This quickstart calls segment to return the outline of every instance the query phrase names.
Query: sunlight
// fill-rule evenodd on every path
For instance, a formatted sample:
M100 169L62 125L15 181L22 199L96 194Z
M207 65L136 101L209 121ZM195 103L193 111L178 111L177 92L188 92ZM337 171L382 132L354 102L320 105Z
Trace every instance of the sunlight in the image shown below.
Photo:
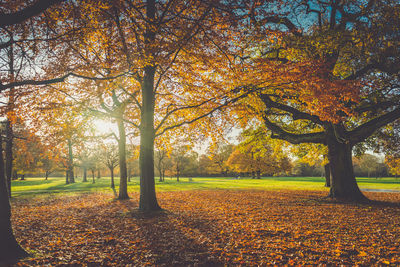
M111 134L111 133L118 134L118 128L116 124L117 123L112 123L112 122L100 119L96 119L93 124L96 132L96 134L100 135Z

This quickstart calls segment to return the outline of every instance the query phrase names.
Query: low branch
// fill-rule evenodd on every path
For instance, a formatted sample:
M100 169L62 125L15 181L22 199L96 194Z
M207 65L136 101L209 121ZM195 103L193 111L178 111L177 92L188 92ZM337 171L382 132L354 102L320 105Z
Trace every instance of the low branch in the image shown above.
M309 120L317 124L322 125L323 125L323 123L319 118L318 116L309 114L298 110L297 109L290 106L275 102L271 99L269 95L264 94L260 94L261 99L268 108L274 108L288 112L292 115L293 120L298 120L302 119L305 120Z
M356 144L363 141L370 136L377 130L382 127L390 123L395 121L400 118L400 106L392 111L380 116L373 119L357 127L353 130L348 132L349 139L351 144Z
M324 132L309 133L303 134L296 134L290 133L286 131L276 124L270 121L267 116L263 116L263 119L266 127L271 131L272 131L271 138L275 139L279 139L287 141L293 144L308 143L313 143L324 144L325 142L325 136Z
M47 85L56 83L63 82L68 78L70 77L74 77L91 80L95 81L96 80L106 80L115 79L117 78L125 75L125 73L120 74L115 76L105 77L92 77L73 73L69 73L60 77L51 79L41 80L26 80L8 83L9 84L1 84L0 82L0 92L7 89L20 86L29 85Z
M180 127L184 125L190 124L195 122L212 114L218 110L222 110L221 109L229 104L234 103L243 98L254 92L254 90L250 90L238 96L229 100L228 100L207 112L193 119L185 121L183 121L174 125L169 126L165 128L160 132L155 135L156 137L161 135L165 133L166 131L174 129ZM204 101L203 104L208 102L209 101ZM194 106L192 107L198 107L198 105ZM161 129L158 126L157 129Z
M64 1L65 0L41 0L39 1L38 1L32 5L23 9L22 10L11 13L5 14L0 14L0 27L3 27L17 24L22 22L41 13L50 7L54 5Z

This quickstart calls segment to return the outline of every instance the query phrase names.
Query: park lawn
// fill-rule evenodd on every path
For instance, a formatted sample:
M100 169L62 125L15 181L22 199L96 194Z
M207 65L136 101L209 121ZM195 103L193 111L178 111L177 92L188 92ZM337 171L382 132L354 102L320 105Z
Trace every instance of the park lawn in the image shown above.
M233 189L245 190L247 189L270 190L300 190L323 191L328 191L328 188L324 187L324 178L316 177L265 177L261 179L241 178L242 179L226 178L202 178L196 177L191 179L182 177L178 183L175 178L166 178L164 182L160 182L156 178L156 190L160 192L166 191L189 190ZM42 178L28 178L24 181L12 181L12 192L13 196L28 196L34 194L61 193L66 194L88 192L112 192L110 185L110 177L103 177L99 179L95 179L94 185L91 179L84 183L78 178L74 184L65 184L65 178L49 178L47 181ZM365 189L393 190L400 191L400 179L390 178L381 178L377 179L371 178L357 178L360 188ZM128 192L139 192L139 180L136 176L128 184ZM117 192L118 190L119 178L115 178L115 182Z

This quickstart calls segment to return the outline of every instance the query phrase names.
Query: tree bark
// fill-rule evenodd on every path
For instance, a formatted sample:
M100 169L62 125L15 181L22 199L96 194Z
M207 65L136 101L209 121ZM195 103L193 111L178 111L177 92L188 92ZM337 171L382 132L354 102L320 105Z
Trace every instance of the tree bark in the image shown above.
M111 188L114 189L115 188L114 177L114 168L110 167L109 170L110 168L111 180Z
M71 139L68 139L68 165L69 179L69 183L75 183L74 173L73 168L73 158L72 143Z
M29 256L27 252L23 250L16 240L12 230L11 221L11 208L9 200L6 180L5 173L5 169L2 151L1 144L0 146L0 261L12 260ZM0 144L2 143L1 136L0 137Z
M6 122L6 137L5 158L5 172L7 181L8 191L9 196L11 199L11 183L12 177L13 157L13 130L9 118Z
M66 170L66 176L65 174L66 180L66 184L69 184L69 172L70 171Z
M118 199L122 200L125 199L129 199L128 193L127 190L127 174L126 153L126 135L124 123L122 119L122 118L118 118L117 121L119 133L118 147L119 151L119 159L120 175L120 179L119 194ZM122 113L121 116L122 117Z
M100 169L97 169L97 177L98 179L101 178Z
M92 174L92 183L95 184L95 170L93 169L91 170Z
M325 187L330 187L331 185L331 177L330 164L328 163L329 164L325 164L324 167L325 184Z
M154 170L154 141L155 137L154 122L154 114L155 100L154 83L156 67L150 62L144 69L143 81L141 86L142 100L140 134L140 153L139 157L140 179L140 192L139 211L146 212L156 211L161 209L157 201L155 189ZM154 56L152 53L150 48L155 39L155 33L152 25L147 25L146 31L144 37L145 45L147 49L146 55L149 59ZM148 0L146 7L146 17L152 22L155 18L156 9L155 0Z
M85 167L83 167L83 182L87 182L87 168Z
M350 201L363 201L367 200L360 190L357 184L353 169L352 158L352 146L344 142L339 142L335 136L330 136L327 141L328 149L328 155L331 172L331 187L329 196L332 198Z
M139 210L145 212L156 211L161 209L157 202L155 190L154 169L154 140L155 136L154 129L154 81L155 67L146 67L142 90L142 107L141 116L140 139L140 153L139 157L140 175L140 193Z

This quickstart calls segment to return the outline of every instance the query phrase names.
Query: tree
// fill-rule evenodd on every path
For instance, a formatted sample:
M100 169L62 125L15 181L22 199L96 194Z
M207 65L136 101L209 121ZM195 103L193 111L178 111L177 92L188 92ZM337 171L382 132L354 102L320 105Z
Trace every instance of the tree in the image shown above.
M104 164L109 168L111 176L111 188L115 189L114 178L114 170L117 165L118 167L119 156L118 149L116 146L109 144L104 144L102 147L102 159Z
M210 170L214 173L214 172L222 175L226 177L228 174L229 170L229 166L227 163L227 161L233 150L233 146L229 144L223 144L219 143L215 147L211 147L208 152L210 156L212 166L209 166Z
M3 157L2 140L2 135L0 135L0 199L0 237L1 235L0 244L0 261L10 260L24 257L29 256L27 252L23 250L16 240L13 233L11 223L11 207L9 201L5 173L5 169Z
M254 90L254 80L259 84L257 96L261 103L251 105L253 114L258 113L265 125L272 133L271 137L285 140L294 144L307 143L323 144L327 146L331 175L331 184L330 197L355 201L365 201L365 197L358 188L353 169L352 158L352 148L358 143L362 142L379 128L397 120L400 116L398 85L399 60L398 35L400 24L398 15L400 6L394 1L342 2L320 2L312 3L300 1L294 5L296 13L306 17L317 15L317 20L308 20L303 17L298 23L314 22L313 26L304 31L293 22L291 16L296 17L294 13L289 16L281 15L252 17L261 25L281 24L274 29L279 31L283 37L271 41L271 37L265 38L259 56L254 57L248 67L255 75L249 74L253 85L247 87Z
M264 128L260 128L255 130L249 129L243 132L241 137L242 141L233 151L229 157L227 164L233 167L238 173L248 173L252 175L252 178L260 179L262 174L266 174L271 175L283 172L287 172L291 169L291 165L286 163L291 162L277 149L273 149L271 140L264 138L265 132Z
M218 8L222 1L171 2L165 5L163 1L148 0L145 4L127 0L106 1L92 5L91 1L82 3L83 6L91 6L81 13L79 24L86 25L84 35L91 38L76 38L70 43L72 48L62 55L60 62L73 61L76 73L86 77L98 74L107 77L117 77L113 82L105 86L110 94L115 91L117 97L126 96L119 101L128 107L129 113L118 119L140 131L140 153L139 157L141 189L139 207L140 211L152 211L160 209L156 198L154 176L154 141L166 132L176 128L196 122L230 103L226 92L232 92L232 86L220 86L221 90L214 90L221 76L218 72L227 69L227 64L221 64L221 59L225 58L217 35L224 36L229 28L220 26L231 18L218 17L218 13L228 9ZM90 47L89 53L79 53L80 47ZM211 67L215 69L214 73L209 71Z
M165 180L166 161L166 160L168 157L167 151L166 150L161 148L156 150L155 161L155 166L157 169L159 173L159 181L162 182Z

